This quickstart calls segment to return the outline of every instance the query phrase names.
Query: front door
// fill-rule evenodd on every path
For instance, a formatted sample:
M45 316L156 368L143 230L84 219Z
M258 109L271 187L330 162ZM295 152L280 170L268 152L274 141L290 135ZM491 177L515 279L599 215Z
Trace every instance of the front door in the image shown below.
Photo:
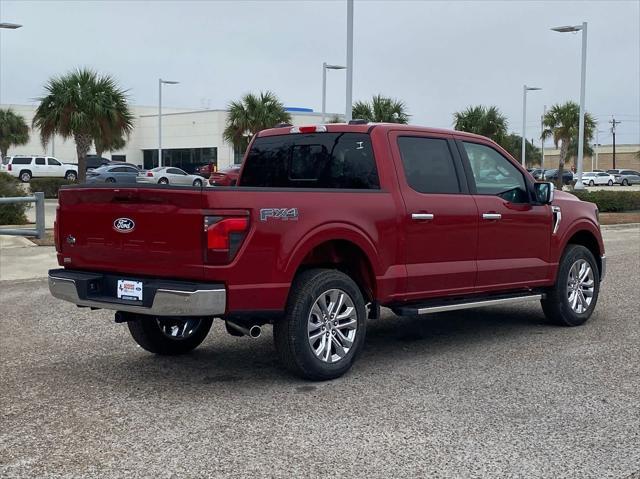
M463 158L466 163L474 199L477 205L479 225L476 288L478 292L534 287L545 283L549 272L549 250L552 221L551 206L536 204L531 197L530 188L525 173L510 160L489 143L465 141L460 142Z
M455 144L449 135L428 135L419 132L390 132L390 139L395 165L406 210L401 222L404 235L404 249L407 272L407 300L416 300L430 297L461 294L473 291L476 272L475 258L476 254L478 221L476 205L468 190L459 155Z

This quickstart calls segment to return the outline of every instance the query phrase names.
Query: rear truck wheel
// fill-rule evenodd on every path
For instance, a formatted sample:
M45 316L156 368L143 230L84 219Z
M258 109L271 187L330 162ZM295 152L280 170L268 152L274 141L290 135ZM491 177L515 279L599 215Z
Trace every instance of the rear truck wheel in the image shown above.
M168 179L166 178L162 178L157 182L160 184L161 184L165 185L169 183Z
M106 178L105 182L108 183L114 183L116 182L115 178L109 177L110 178Z
M545 296L541 303L546 317L555 324L566 326L580 326L589 319L595 308L599 294L600 282L599 270L593 254L586 248L580 245L569 245L563 255L559 267L555 285L547 291Z
M202 187L202 180L197 179L193 181L193 186L196 187Z
M24 183L28 183L32 177L31 171L25 170L20 173L20 180Z
M139 319L126 322L132 337L142 348L150 352L161 355L177 355L189 352L201 344L207 335L213 322L213 318L207 317L162 317L141 315Z
M68 182L69 181L73 182L77 180L77 174L73 171L68 171L67 173L66 171L65 178Z
M607 184L609 185L607 186L613 186L613 184L614 184L612 180L609 180Z
M621 185L624 186L629 186L629 183L627 179L623 179Z
M274 323L274 340L276 349L284 366L298 376L312 380L326 380L340 377L350 369L362 350L366 331L366 311L365 304L361 291L352 279L340 271L329 269L312 269L300 273L293 282L288 301L285 316Z

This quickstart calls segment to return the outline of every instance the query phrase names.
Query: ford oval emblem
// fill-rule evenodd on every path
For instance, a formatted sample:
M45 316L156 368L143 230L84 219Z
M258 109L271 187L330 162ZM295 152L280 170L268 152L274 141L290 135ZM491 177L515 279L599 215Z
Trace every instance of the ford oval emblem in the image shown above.
M128 233L132 232L135 228L135 223L132 219L128 218L117 218L113 224L113 228L117 231L121 233Z

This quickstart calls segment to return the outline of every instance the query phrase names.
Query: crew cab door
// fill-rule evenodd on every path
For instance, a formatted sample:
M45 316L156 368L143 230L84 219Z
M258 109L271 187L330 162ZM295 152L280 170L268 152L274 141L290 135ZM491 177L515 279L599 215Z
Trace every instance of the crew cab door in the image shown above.
M414 300L437 296L462 294L473 290L476 273L476 258L478 214L474 200L469 193L460 158L453 140L449 135L434 135L417 132L391 131L389 137L395 166L406 210L401 220L407 275L407 300Z
M468 182L478 209L478 244L476 290L480 292L484 291L516 289L537 286L545 283L549 270L548 260L551 234L552 212L549 205L541 205L534 202L529 182L523 171L490 143L479 140L466 140L458 141L459 148L467 173Z

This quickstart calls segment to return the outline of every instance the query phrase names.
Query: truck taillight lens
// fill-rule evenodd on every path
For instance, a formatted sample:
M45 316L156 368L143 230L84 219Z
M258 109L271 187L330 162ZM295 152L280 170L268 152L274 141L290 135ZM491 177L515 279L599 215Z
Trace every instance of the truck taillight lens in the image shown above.
M231 262L236 255L249 229L249 216L206 216L204 219L204 226L206 247L205 252L205 262L209 264L223 264Z

